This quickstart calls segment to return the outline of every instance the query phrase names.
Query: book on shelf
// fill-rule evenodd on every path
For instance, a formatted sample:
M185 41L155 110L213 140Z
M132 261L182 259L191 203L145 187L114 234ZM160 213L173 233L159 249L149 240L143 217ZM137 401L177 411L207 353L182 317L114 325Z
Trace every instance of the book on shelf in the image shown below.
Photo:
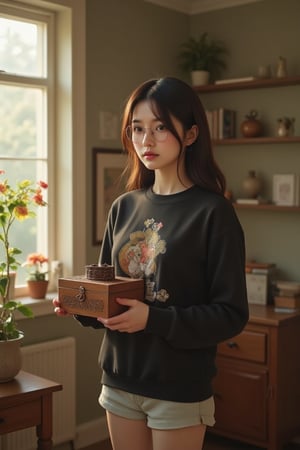
M253 261L246 261L246 268L251 269L249 270L258 269L269 269L277 267L275 263L268 263Z
M217 139L218 137L219 117L218 109L216 109L212 111L212 137L213 139Z
M209 129L211 138L215 140L220 139L226 139L235 137L235 120L236 112L227 108L221 108L210 110L205 111Z
M279 307L274 307L274 311L278 313L291 314L296 312L300 312L300 309L298 308Z
M275 307L292 308L300 308L300 295L295 297L286 297L275 295L274 297L274 301Z
M235 136L235 120L236 112L233 110L226 108L221 107L223 108L219 108L218 113L218 139L223 139L234 138Z
M276 268L276 264L272 263L261 263L253 262L249 261L251 262L246 262L246 264L245 269L246 273L260 274L264 274L270 276L268 277L273 279L275 274Z
M205 110L207 121L210 133L211 140L213 137L213 112L210 110Z
M276 280L276 288L279 290L289 291L291 293L300 293L300 282L296 281L290 281L280 280Z
M236 201L237 204L253 205L266 204L269 202L266 199L262 198L237 198Z
M299 295L300 295L300 290L294 290L296 291L291 290L279 289L275 286L275 290L277 295L285 297L295 297Z
M246 82L253 81L257 79L257 77L253 76L249 76L245 77L241 77L237 78L225 79L216 80L215 83L215 84L219 85L222 84L226 84L242 82Z

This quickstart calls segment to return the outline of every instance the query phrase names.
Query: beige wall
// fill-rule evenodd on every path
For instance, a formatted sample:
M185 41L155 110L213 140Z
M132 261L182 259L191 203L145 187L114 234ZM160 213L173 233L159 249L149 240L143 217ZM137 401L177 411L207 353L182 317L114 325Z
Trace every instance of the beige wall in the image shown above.
M90 178L91 174L91 147L120 148L119 135L116 140L104 141L99 138L99 111L105 111L112 112L120 118L125 101L132 90L140 83L146 79L168 75L178 75L176 56L179 44L185 39L189 32L189 16L137 0L111 0L107 2L95 0L88 0L87 7L87 131L88 211L91 211L92 194ZM91 246L91 222L87 228L87 259L89 263L95 263L98 259L99 247ZM91 218L89 213L87 220L90 222Z
M288 74L291 76L300 74L300 62L299 53L300 31L299 23L300 11L300 2L296 0L266 0L256 3L191 17L191 33L196 35L207 29L212 36L225 41L230 51L227 71L223 76L229 78L243 76L256 75L258 66L270 64L274 75L276 71L276 65L279 54L287 58ZM247 256L251 259L276 263L278 268L278 277L300 280L300 213L267 212L243 210L238 213L246 234ZM249 169L255 169L264 181L264 193L267 198L272 197L272 174L277 173L300 173L300 153L299 144L224 146L216 148L216 156L228 179L228 186L238 196L242 196L241 185ZM208 109L217 108L221 106L237 110L237 126L239 134L239 125L247 112L251 109L257 109L265 126L266 134L275 135L277 118L284 116L295 117L295 134L300 136L300 121L299 110L300 86L283 88L236 91L211 95L201 95L201 99Z

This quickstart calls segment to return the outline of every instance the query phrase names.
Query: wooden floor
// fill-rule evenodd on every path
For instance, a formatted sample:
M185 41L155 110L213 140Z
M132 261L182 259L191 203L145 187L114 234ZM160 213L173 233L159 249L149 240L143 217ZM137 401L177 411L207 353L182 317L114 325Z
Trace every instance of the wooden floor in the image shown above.
M233 441L219 437L210 434L206 436L204 450L260 450L262 449L249 445L240 443L236 441ZM105 441L88 447L83 450L113 450L109 441ZM300 445L294 444L288 444L284 450L300 450Z

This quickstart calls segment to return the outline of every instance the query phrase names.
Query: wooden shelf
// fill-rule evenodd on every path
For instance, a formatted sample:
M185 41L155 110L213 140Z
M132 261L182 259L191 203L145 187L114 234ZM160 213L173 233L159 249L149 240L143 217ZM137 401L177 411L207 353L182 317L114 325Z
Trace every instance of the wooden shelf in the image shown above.
M276 78L262 79L258 79L251 81L240 82L236 82L220 84L210 84L202 86L194 86L194 90L199 93L205 93L226 91L239 90L245 90L263 88L283 87L287 86L298 85L300 84L300 76L296 76L294 77Z
M289 137L268 137L246 138L242 138L220 139L216 139L212 140L213 144L216 145L245 145L252 144L250 145L265 144L272 144L295 143L300 143L300 136L291 136Z
M300 206L283 206L272 204L256 204L258 205L249 204L233 203L234 207L237 209L261 210L270 211L292 212L300 212Z

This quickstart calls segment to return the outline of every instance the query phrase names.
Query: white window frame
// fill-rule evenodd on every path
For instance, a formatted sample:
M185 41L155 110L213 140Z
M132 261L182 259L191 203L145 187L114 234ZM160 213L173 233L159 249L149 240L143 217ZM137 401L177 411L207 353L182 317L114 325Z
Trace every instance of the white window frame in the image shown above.
M7 4L26 10L32 11L37 7L47 8L55 14L55 47L51 48L54 53L56 63L55 68L56 82L54 94L55 104L55 120L52 131L49 128L49 135L54 137L49 141L49 152L53 149L54 157L49 159L49 174L48 181L50 186L49 199L51 210L49 221L49 259L62 261L64 269L64 276L81 274L86 261L87 242L86 235L87 222L86 199L86 89L85 85L86 55L85 45L86 39L86 0L47 0L21 0L17 2L0 0L0 5ZM38 304L35 300L32 305L36 317L51 312L52 308L49 301ZM23 299L25 303L31 302L27 299ZM59 44L64 39L64 45ZM54 136L54 127L57 131Z
M8 4L1 2L0 7L1 15L5 15L9 18L31 23L44 23L46 36L43 43L46 47L42 55L45 59L42 63L43 68L41 76L30 76L1 72L0 77L0 82L11 86L41 88L43 92L44 101L43 102L45 110L43 116L46 121L44 128L45 132L42 138L42 147L47 149L47 154L39 155L37 151L36 161L42 160L47 163L47 175L45 180L49 183L48 198L48 204L53 203L55 185L50 184L48 179L50 172L49 162L54 160L53 141L54 129L54 110L55 106L54 99L54 84L55 80L54 71L54 16L53 12L47 11L42 11L37 9L31 10L15 6L12 1ZM37 234L37 250L48 256L50 260L53 254L49 238L51 226L50 219L51 216L48 211L37 211L37 218L38 223ZM15 287L15 293L16 297L23 296L28 293L28 289L26 285L21 285Z

